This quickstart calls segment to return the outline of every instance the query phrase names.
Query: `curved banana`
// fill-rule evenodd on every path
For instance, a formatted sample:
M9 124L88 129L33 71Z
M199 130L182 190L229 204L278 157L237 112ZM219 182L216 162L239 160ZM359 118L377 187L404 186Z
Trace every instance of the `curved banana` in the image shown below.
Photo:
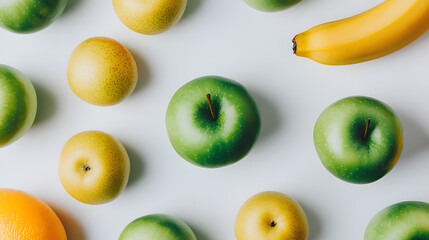
M372 9L353 17L337 21L327 23L314 27L307 31L297 35L293 40L294 46L294 53L298 56L306 57L323 64L332 65L342 65L358 63L379 58L394 52L404 47L414 41L429 29L429 0L387 0L373 9Z

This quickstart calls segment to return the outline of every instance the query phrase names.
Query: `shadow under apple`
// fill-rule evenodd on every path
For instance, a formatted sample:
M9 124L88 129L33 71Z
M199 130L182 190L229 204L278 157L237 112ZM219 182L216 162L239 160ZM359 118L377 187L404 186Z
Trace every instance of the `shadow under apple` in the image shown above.
M188 224L190 223L186 222L189 227L191 228L195 235L197 240L210 240L212 239L207 236L207 235L194 225L192 224Z
M420 152L429 148L429 134L422 130L424 129L415 119L411 118L412 114L408 114L403 112L398 112L397 114L401 121L403 129L404 137L404 143L403 150L401 155L401 159L409 159L416 155Z
M84 0L69 0L65 9L64 10L63 15L65 15L69 13L70 12L74 11L78 6L84 2Z
M249 90L254 99L257 105L260 112L261 120L261 126L260 133L258 141L259 143L263 143L280 128L283 122L277 106L274 103L274 101L256 91Z
M37 125L44 121L48 119L55 114L56 108L56 103L54 98L52 94L45 88L39 84L33 81L32 82L34 87L36 91L37 99L37 111L33 126Z

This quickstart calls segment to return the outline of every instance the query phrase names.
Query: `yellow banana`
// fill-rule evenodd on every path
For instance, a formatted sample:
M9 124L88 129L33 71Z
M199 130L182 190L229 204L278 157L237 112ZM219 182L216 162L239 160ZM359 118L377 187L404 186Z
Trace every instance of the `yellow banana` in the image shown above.
M314 27L307 31L297 35L293 40L294 46L294 53L298 56L306 57L323 64L332 65L342 65L358 63L379 58L394 52L406 46L418 38L429 29L429 0L387 0L374 8L356 16L341 20L327 23Z

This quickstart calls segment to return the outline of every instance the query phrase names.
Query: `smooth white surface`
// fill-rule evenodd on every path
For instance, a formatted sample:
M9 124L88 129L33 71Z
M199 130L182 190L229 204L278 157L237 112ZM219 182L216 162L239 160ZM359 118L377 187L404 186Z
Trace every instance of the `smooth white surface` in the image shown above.
M367 224L378 211L391 204L405 200L429 201L429 192L426 186L429 181L429 110L428 77L429 33L423 36L411 45L392 55L371 62L349 66L329 67L292 55L291 39L297 34L321 23L350 16L375 6L383 0L305 0L288 10L278 13L263 13L250 8L241 0L190 0L185 16L174 28L164 34L153 36L140 35L126 28L115 15L111 1L103 0L72 0L62 17L47 29L31 35L20 35L0 30L0 63L12 66L20 70L32 80L37 90L39 106L36 122L30 131L17 142L0 150L0 187L20 189L39 197L53 206L63 222L70 240L93 240L116 239L125 226L135 218L152 213L165 213L181 218L191 226L199 240L235 240L234 223L236 214L243 203L251 196L261 191L274 190L288 194L298 200L306 212L310 227L310 239L326 240L347 239L362 239ZM170 99L178 88L192 79L210 74L220 75L240 81L254 96L262 114L262 132L252 152L237 164L219 169L203 169L190 164L179 157L169 143L164 121L166 109ZM403 153L396 167L380 181L367 185L353 185L336 179L321 165L313 145L312 134L315 121L324 108L335 101L351 95L366 95L384 101L394 109L403 123L405 138ZM59 155L66 141L73 135L85 130L102 130L118 138L126 147L131 158L132 173L129 185L118 199L108 204L97 206L86 205L75 200L63 189L58 176ZM140 78L136 91L121 104L111 107L97 107L83 102L70 90L66 77L66 67L72 51L81 42L93 36L104 36L114 38L129 48L138 63Z

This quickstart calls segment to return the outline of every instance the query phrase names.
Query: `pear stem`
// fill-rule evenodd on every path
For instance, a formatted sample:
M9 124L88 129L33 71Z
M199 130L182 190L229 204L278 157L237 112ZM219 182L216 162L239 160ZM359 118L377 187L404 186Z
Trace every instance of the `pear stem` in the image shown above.
M271 227L275 227L276 225L276 224L273 219L270 224Z
M367 118L366 123L366 125L364 135L364 140L367 136L370 125L370 118Z
M216 120L216 118L213 107L212 103L211 96L210 94L206 94L206 95L209 105L210 110L213 120Z

